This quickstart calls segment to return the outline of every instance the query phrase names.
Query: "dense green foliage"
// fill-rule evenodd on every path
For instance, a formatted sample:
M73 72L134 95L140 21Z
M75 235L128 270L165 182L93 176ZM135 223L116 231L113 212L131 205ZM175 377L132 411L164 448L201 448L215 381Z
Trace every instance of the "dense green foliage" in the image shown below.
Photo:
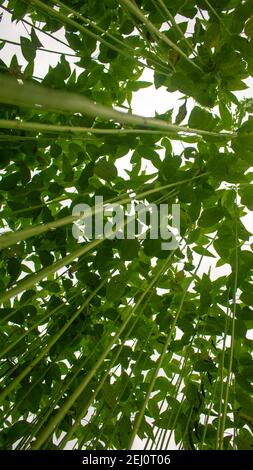
M137 436L144 441L147 448L169 448L174 439L178 447L185 449L252 449L253 443L253 375L252 342L249 330L253 328L253 312L251 235L240 220L248 210L253 210L252 170L253 156L253 102L236 98L236 91L247 89L245 80L253 74L253 2L237 0L70 0L66 2L10 0L1 3L4 12L11 11L12 21L24 21L30 37L21 37L20 49L28 65L22 67L14 54L8 67L1 61L0 93L1 109L0 123L1 169L0 194L2 226L0 261L1 325L0 331L1 391L1 448L42 449L70 448L129 449ZM156 203L181 203L181 243L175 251L161 251L161 240L97 240L79 244L72 235L72 208L80 202L94 206L95 195L102 195L105 200L126 201L130 194L133 199ZM134 92L151 85L140 77L145 67L153 70L156 90L164 85L168 92L168 111L151 119L132 116L131 101ZM68 43L78 66L78 73L70 63L71 55L59 54L59 62L41 79L34 76L34 62L43 49L41 30L53 38L64 25L65 37L53 49L58 52ZM199 269L205 260L216 257L216 267L227 267L223 274L215 278ZM127 179L119 176L114 163L130 151L131 165L126 169ZM182 93L178 115L173 118L169 91ZM153 174L147 174L143 169L143 158L152 162Z

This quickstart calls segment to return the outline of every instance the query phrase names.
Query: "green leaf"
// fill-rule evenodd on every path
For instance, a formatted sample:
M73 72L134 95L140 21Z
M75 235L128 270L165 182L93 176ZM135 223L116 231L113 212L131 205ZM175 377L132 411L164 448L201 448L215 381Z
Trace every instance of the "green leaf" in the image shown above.
M113 163L109 162L106 161L106 159L102 159L95 165L94 170L95 175L107 181L110 181L115 179L116 177L117 179L117 169Z
M40 283L42 287L50 292L55 293L59 292L60 290L60 288L57 282L55 281L43 281Z
M190 404L191 405L194 407L198 408L200 406L201 402L200 394L199 389L197 384L193 382L189 382L185 388L185 394L186 398Z
M20 178L20 174L19 172L15 172L13 173L3 177L0 182L0 190L8 191L15 188Z
M204 227L202 228L211 227L217 224L224 216L224 212L223 208L219 207L214 207L206 209L202 212L202 213L198 222L199 227Z
M237 435L235 440L238 448L238 450L252 450L253 448L253 437L252 435L247 429L243 428L244 429L240 429L239 434Z
M166 155L160 166L160 170L159 173L160 177L162 180L171 181L175 181L175 177L178 169L180 166L181 162L181 158L178 156Z
M216 367L213 363L212 360L201 358L195 361L193 366L195 371L202 372L207 372L212 373L217 372L217 368Z
M152 83L144 81L139 80L137 81L129 84L129 88L130 90L135 92L139 90L140 89L146 88L151 86L152 84Z
M122 448L124 449L127 448L131 434L132 430L132 426L130 418L127 416L122 416L119 423L119 436L121 447Z
M61 146L55 143L51 144L50 148L50 152L53 159L56 159L60 154L61 156L62 150Z
M39 253L39 257L43 267L50 266L54 261L54 257L50 252L46 251L40 251ZM54 219L53 218L49 218L49 222L50 221ZM47 218L46 220L43 221L47 222L48 220Z
M227 130L231 129L232 123L232 114L224 102L220 101L219 104L219 111L222 122L223 128Z
M175 124L178 125L184 120L187 114L187 109L186 105L187 101L185 101L180 107L178 111L178 113L175 119Z
M247 36L252 38L253 36L253 17L251 17L246 23L244 29L244 31Z
M13 444L19 440L22 437L29 427L29 425L31 424L24 420L21 420L17 422L10 427L6 429L5 430L5 436L9 444Z
M253 187L249 185L248 186L244 186L240 189L239 193L241 197L241 203L246 206L249 210L253 210Z
M10 276L10 283L12 283L18 278L21 273L21 269L22 269L21 265L21 261L15 258L10 258L7 263L7 269L8 273Z
M126 239L127 240L122 240L120 243L119 250L121 259L124 260L132 260L138 257L138 253L140 248L139 242L137 240L131 239L130 240Z
M74 172L68 158L64 155L63 154L62 163L62 170L64 178L65 181L68 182L72 181L74 176Z
M116 397L115 397L113 392L113 388L110 384L106 382L103 386L102 391L102 393L105 399L106 404L110 407L109 408L113 410L116 404Z
M120 275L115 275L109 282L106 289L106 295L107 299L111 302L115 302L119 301L123 294L125 290L125 282L122 276Z
M202 256L202 255L205 256L215 258L215 255L209 251L209 250L204 247L198 246L197 246L193 248L193 251Z
M17 19L19 20L24 17L27 12L28 6L25 0L20 0L15 2L15 6L14 10L13 19Z
M32 28L31 31L31 41L33 45L33 47L38 48L43 47L43 45L39 39L34 28Z

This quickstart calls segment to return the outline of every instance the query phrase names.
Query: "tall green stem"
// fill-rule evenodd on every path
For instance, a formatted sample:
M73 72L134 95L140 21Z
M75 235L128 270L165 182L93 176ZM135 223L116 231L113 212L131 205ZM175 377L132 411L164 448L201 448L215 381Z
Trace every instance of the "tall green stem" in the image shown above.
M223 413L221 424L221 433L219 450L223 450L224 437L224 433L226 425L227 413L228 401L230 386L232 369L234 356L235 331L235 323L237 306L236 299L238 280L238 216L237 197L236 193L235 212L235 254L234 277L234 284L233 301L232 322L231 335L230 348L230 352L228 368L227 373L227 378L225 390L224 404Z
M155 284L159 278L161 274L167 267L171 257L174 252L173 251L165 261L144 292L139 298L134 307L129 312L129 314L124 321L118 331L112 338L102 354L101 355L91 369L66 401L61 408L48 424L37 439L33 447L34 450L40 449L43 444L50 435L54 430L58 424L62 421L67 412L86 387L90 382L105 359L111 350L112 346L116 344L117 341L125 329L128 325L134 314L138 308L141 304L145 296Z
M172 324L170 328L170 331L164 344L163 349L156 364L156 367L154 371L142 406L139 412L135 421L133 429L129 440L129 444L128 448L132 448L133 443L136 436L139 430L149 399L154 387L155 382L158 373L162 365L165 356L169 346L170 346L171 341L179 316L180 315L187 291L188 287L184 292L178 309L175 316Z
M148 118L136 115L132 115L121 112L107 106L96 103L85 97L74 93L51 89L38 84L28 83L19 84L14 78L7 77L4 75L0 75L0 101L3 103L42 109L52 109L60 111L75 113L79 112L94 117L99 117L106 120L113 120L122 124L141 126L145 128L164 129L169 132L194 134L204 136L211 136L230 139L237 135L232 133L219 133L170 124L165 121L153 118Z

